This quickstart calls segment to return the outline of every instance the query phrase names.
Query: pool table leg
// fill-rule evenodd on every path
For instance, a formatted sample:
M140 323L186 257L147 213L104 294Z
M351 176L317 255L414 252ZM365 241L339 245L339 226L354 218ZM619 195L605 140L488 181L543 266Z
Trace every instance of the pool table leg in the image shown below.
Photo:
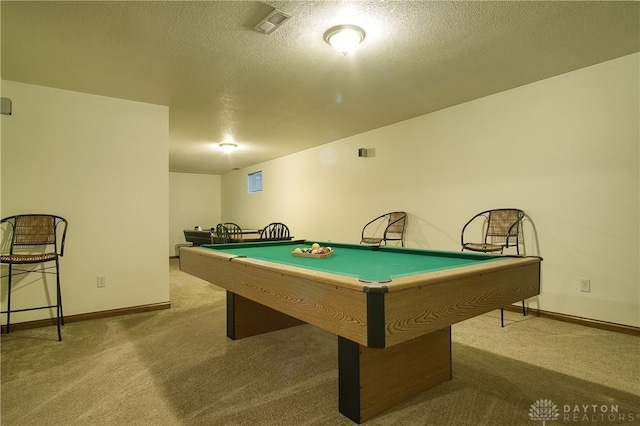
M227 290L227 336L234 340L252 336L304 324L305 322L238 295Z
M446 327L436 331L390 347L379 349L364 346L342 337L338 336L339 390L339 412L357 423L361 423L418 394L427 389L452 378L451 361L451 327Z

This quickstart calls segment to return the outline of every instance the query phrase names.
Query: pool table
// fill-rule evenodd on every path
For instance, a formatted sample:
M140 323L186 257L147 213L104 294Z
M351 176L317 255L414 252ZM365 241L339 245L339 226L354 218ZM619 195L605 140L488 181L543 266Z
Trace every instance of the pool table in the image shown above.
M296 257L291 254L296 247L310 247L314 241L292 241L222 244L181 249L181 270L227 289L227 335L233 340L307 323L338 335L338 387L339 411L358 424L429 388L451 379L451 325L458 322L540 294L540 258L439 251L394 247L317 242L322 246L333 247L333 255L325 258Z

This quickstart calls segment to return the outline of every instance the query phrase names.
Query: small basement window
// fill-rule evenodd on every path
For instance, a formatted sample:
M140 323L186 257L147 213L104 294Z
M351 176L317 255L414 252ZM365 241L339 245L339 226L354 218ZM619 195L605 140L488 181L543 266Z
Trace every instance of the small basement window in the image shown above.
M248 193L252 193L261 192L262 190L262 171L257 171L259 172L255 172L248 175Z

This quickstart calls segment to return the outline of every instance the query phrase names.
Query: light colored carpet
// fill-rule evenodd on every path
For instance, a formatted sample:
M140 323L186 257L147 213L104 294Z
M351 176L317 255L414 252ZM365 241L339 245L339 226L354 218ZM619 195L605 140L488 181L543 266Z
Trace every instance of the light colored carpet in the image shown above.
M55 327L15 331L1 338L1 424L6 426L81 425L354 425L338 412L337 337L309 324L233 342L226 337L225 290L180 272L176 260L171 260L171 309L64 325L62 342L58 342ZM546 425L609 424L640 424L640 338L506 311L507 327L501 329L498 310L453 326L453 379L421 394L368 421L367 425L543 425L543 421L528 418L533 405L549 400L557 409L557 419L546 418Z

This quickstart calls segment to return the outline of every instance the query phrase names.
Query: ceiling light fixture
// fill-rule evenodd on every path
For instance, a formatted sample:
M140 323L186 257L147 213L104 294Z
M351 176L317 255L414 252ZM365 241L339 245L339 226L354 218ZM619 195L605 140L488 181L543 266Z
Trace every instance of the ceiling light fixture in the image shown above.
M270 34L292 17L277 9L273 9L270 13L261 20L254 28L258 31L265 34Z
M365 38L365 31L360 27L353 25L338 25L327 30L324 34L324 40L336 50L346 56L350 52L354 50Z
M237 148L237 144L233 143L225 142L219 144L220 148L225 152L231 152Z

